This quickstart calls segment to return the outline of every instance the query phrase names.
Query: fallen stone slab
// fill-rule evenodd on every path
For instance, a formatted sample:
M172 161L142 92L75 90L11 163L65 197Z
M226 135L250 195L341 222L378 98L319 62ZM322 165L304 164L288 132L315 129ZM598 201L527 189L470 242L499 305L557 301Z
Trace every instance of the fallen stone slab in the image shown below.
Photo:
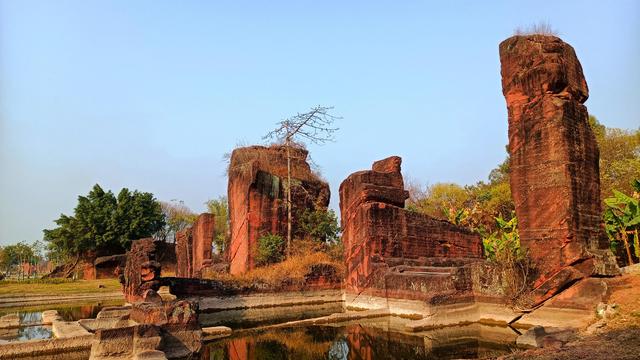
M621 271L626 274L640 274L640 263L632 265L631 265L621 268Z
M534 326L521 335L516 340L516 344L521 347L526 348L549 347L561 347L566 343L575 339L576 337L576 330L571 328L556 328L550 327L546 328L542 326Z
M167 360L166 354L163 352L159 350L148 350L136 354L133 356L133 360Z
M214 327L208 327L202 328L203 338L206 341L214 340L230 336L232 333L232 329L228 327L224 326L216 326Z
M586 328L591 323L595 320L596 308L599 304L605 302L608 295L608 286L606 280L598 278L589 278L580 281L571 287L545 303L543 306L523 316L513 324L515 327L524 328L529 328L537 325L547 327L565 328L570 327L578 329Z
M111 319L115 318L120 319L128 319L131 311L131 306L116 306L112 307L105 307L97 314L96 319Z
M13 313L15 314L10 314L0 317L0 328L15 328L20 326L20 319L18 313Z
M89 334L84 336L64 338L58 338L39 340L32 340L6 343L0 345L0 359L30 358L49 355L53 358L88 358L89 353L91 346L93 335ZM71 356L71 354L79 354L79 356ZM62 356L59 354L66 354L66 356ZM87 356L83 356L84 352Z
M52 332L56 338L70 338L87 336L88 335L93 335L87 331L84 327L80 325L78 321L69 321L71 322L63 321L53 321L52 326Z
M103 318L99 319L82 319L77 321L82 327L91 332L95 332L99 330L105 329L109 329L127 327L135 325L136 323L128 319L110 318Z
M47 310L42 312L42 325L51 325L55 321L61 321L63 320L57 310Z

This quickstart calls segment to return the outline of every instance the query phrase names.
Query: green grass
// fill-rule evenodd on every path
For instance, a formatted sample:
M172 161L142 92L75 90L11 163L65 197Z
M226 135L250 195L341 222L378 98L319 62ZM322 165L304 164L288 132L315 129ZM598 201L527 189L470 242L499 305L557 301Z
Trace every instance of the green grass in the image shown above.
M120 291L121 287L117 279L85 280L79 280L75 281L58 279L38 280L32 279L23 281L0 281L0 297L19 297L35 295L71 295L109 293ZM101 285L105 286L102 288L98 287Z

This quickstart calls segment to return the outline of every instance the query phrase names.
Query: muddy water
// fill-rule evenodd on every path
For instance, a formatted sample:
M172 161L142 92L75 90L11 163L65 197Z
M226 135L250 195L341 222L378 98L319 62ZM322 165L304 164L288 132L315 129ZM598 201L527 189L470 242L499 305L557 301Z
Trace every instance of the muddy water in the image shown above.
M515 339L517 334L510 328L474 324L458 327L453 327L418 333L405 332L402 328L402 320L385 318L371 321L347 323L333 326L312 326L262 331L247 331L236 333L233 337L207 344L201 358L210 360L263 359L362 359L366 360L383 359L473 359L498 356L509 353L515 349Z

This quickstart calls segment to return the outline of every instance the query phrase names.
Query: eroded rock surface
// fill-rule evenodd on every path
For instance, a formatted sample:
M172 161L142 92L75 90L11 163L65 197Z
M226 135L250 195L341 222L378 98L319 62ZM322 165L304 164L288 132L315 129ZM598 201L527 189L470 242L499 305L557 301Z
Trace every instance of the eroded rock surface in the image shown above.
M123 291L126 301L132 303L144 300L143 296L146 290L152 290L157 291L162 284L160 280L161 270L160 264L156 261L157 243L152 237L133 241L131 246L131 250L127 252L126 264L124 273L121 275L120 280L123 285Z
M464 265L482 258L481 238L469 230L450 223L404 209L404 203L408 197L401 172L401 158L394 156L374 163L371 170L357 172L349 176L340 186L340 201L345 259L347 267L346 292L379 296L434 301L443 301L450 296L469 295L472 288L469 268Z
M212 266L212 245L215 232L215 219L214 215L208 213L204 213L199 215L193 225L181 231L176 234L176 255L177 259L176 276L188 278L200 278L204 269Z
M232 153L229 168L229 177L228 190L231 239L228 254L231 274L244 273L255 266L252 251L260 237L269 233L286 237L287 225L286 196L285 187L287 176L287 151L285 146L253 146L235 149ZM320 179L312 172L307 160L308 153L305 149L291 148L292 201L294 232L297 214L306 209L310 210L328 207L330 192L328 184Z
M602 226L599 173L599 150L593 133L588 123L587 108L582 104L588 99L588 89L581 66L572 47L555 36L532 35L511 37L500 44L500 54L503 92L507 103L509 124L510 181L519 227L520 240L535 262L538 274L534 287L545 289L538 294L536 302L544 301L578 278L598 272L602 275L616 273L616 267L612 264ZM578 272L567 269L595 257L598 262L592 262L588 270L584 264Z

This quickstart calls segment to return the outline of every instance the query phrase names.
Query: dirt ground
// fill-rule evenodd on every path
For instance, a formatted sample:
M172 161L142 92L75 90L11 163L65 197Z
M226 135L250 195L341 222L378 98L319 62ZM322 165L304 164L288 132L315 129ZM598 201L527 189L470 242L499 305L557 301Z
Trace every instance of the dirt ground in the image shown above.
M559 348L550 348L534 349L515 353L499 359L556 359L561 360L568 359L640 359L640 274L627 274L612 282L612 292L608 304L618 304L618 311L615 316L602 322L604 325L591 334L583 330L576 341L570 342Z

